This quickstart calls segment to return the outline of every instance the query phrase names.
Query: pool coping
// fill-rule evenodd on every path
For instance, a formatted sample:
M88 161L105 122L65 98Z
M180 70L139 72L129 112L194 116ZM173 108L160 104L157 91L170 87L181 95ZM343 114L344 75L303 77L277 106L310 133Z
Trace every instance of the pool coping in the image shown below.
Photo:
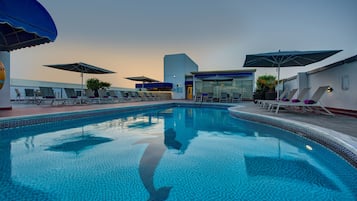
M57 112L37 114L16 116L10 117L0 117L0 130L14 128L39 124L48 123L59 121L76 119L90 117L94 115L105 115L116 114L119 112L134 112L136 111L153 109L163 107L178 106L183 105L200 106L205 105L205 107L227 108L233 105L229 104L219 104L221 105L213 104L192 103L184 102L163 102L159 103L153 103L141 105L134 105L116 106L109 108L101 108L87 109L71 111Z
M80 110L71 111L57 112L41 114L27 115L10 117L6 117L0 118L0 130L4 129L8 129L39 124L55 122L57 121L70 120L89 117L93 117L95 115L105 115L116 114L119 112L131 112L150 109L173 105L175 103L150 103L152 104L140 105L134 105L120 106L109 108L100 108Z
M343 158L349 163L357 169L357 138L337 131L325 128L315 125L299 121L286 119L278 117L271 116L248 112L242 111L240 109L245 106L236 106L228 108L231 115L238 118L254 122L257 122L280 128L294 133L305 138L312 140L328 148L339 155Z
M329 129L303 122L294 120L290 120L271 116L248 112L241 111L242 105L222 104L191 102L178 102L151 103L142 105L134 105L118 106L110 108L100 108L70 111L49 113L11 117L4 117L0 118L0 130L8 129L39 124L90 117L94 115L105 115L116 114L119 112L134 112L143 110L154 109L162 107L178 106L193 106L198 107L202 106L206 107L223 108L227 108L230 114L234 117L250 121L257 122L284 129L306 138L314 141L328 148L344 158L348 162L357 169L357 138Z

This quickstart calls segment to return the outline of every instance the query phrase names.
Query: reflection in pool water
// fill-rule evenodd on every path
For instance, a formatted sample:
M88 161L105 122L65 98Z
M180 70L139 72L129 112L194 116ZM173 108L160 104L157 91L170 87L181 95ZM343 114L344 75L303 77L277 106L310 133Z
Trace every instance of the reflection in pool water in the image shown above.
M356 170L335 154L315 143L282 130L231 118L226 110L220 109L176 107L178 108L165 108L126 116L122 114L89 118L85 121L79 120L0 131L0 200L156 200L320 200L356 200L357 186L357 175Z
M140 176L143 183L148 192L149 192L150 196L149 200L153 200L157 201L162 200L166 200L172 187L168 186L157 188L155 188L154 179L155 171L160 162L160 161L168 147L171 147L179 150L182 144L175 140L176 135L174 130L172 128L165 130L164 135L160 133L153 137L152 137L138 141L137 143L143 143L148 144L140 160L139 169Z

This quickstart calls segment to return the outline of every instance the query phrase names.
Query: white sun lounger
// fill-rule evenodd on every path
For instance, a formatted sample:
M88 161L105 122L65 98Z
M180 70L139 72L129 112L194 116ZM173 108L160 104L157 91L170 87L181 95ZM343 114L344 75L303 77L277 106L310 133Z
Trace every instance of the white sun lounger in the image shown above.
M332 113L321 104L319 100L327 90L327 88L330 86L322 86L318 88L312 96L311 99L309 99L299 102L284 102L282 101L278 103L277 102L275 114L276 113L278 113L280 108L283 107L301 107L304 111L307 110L312 110L315 108L319 108L323 109L326 113L326 114L334 116L334 114Z
M289 99L289 100L293 97L297 90L298 89L292 89L294 90L290 91L287 89L286 89L280 94L282 95L280 95L278 100L259 100L259 102L258 102L261 106L262 108L266 108L264 107L268 106L268 111L270 108L272 103L273 104L277 102L285 99Z
M273 105L276 105L279 101L283 101L288 102L286 101L291 101L293 97L297 91L297 89L292 89L285 98L284 95L281 99L277 100L268 100L263 103L264 104L266 104L262 107L265 107L265 105L268 105L268 108L266 108L270 111L271 110Z

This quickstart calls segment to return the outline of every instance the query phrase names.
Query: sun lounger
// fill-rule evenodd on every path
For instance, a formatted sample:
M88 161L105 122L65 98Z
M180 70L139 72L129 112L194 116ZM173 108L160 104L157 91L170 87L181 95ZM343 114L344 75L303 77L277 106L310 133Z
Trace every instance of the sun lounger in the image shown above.
M262 100L260 99L256 100L257 104L263 108L264 108L268 105L270 105L267 103L272 102L274 102L278 100L282 100L289 92L289 89L285 89L280 95L278 99L276 100Z
M203 101L206 102L213 102L213 93L210 92L209 94L208 92L206 96L203 96Z
M132 101L141 101L141 98L139 97L138 92L134 91L130 91L129 93L128 91L129 97L129 99Z
M67 96L67 101L65 102L71 102L73 104L79 103L80 101L80 100L75 91L73 88L64 88L66 96Z
M99 102L102 103L113 103L114 101L113 99L109 94L106 89L99 89L98 92L99 98Z
M203 97L203 94L201 92L197 92L195 98L195 102L202 102L203 98L202 100Z
M67 98L78 98L78 97L74 89L72 88L64 88Z
M150 95L146 92L142 92L144 96L144 99L148 101L153 100L151 96L152 95Z
M145 94L143 94L145 93L141 91L139 92L138 93L138 94L141 100L143 101L147 101L147 98Z
M109 91L109 95L113 100L113 102L122 102L123 98L121 96L120 92L112 90Z
M219 101L222 102L228 102L228 94L225 92L221 92L221 95Z
M151 96L152 100L159 100L159 98L157 94L155 93L150 92L149 95Z
M265 105L268 105L268 110L272 110L271 109L274 104L277 104L278 101L285 101L283 102L291 101L297 90L298 89L292 89L291 91L287 90L288 93L282 94L282 96L280 96L279 100L267 100L262 103L264 105L262 106L264 109ZM305 90L303 95L305 95L307 91L308 90Z
M125 91L120 91L122 97L124 101L130 101L130 97L129 92Z
M25 92L25 98L28 103L34 103L36 99L35 93L34 89L27 89L26 87Z
M16 97L15 101L21 101L21 94L19 90L20 89L15 88Z
M312 111L315 108L320 108L326 112L326 114L334 116L332 115L335 115L328 110L320 103L320 99L327 90L327 88L330 86L322 86L318 88L312 96L311 99L305 99L304 101L296 102L281 102L277 103L276 109L275 113L278 113L280 108L283 107L300 107L304 110L302 111L308 110Z
M39 87L42 98L37 100L37 104L40 105L41 103L50 102L52 106L56 102L62 102L60 103L65 104L66 99L62 99L56 98L56 97L52 88L50 87Z
M298 95L297 98L293 99L292 98L288 101L283 101L286 103L295 103L303 101L306 95L310 88L304 88L300 90ZM269 105L268 110L272 110L273 111L277 106L278 102L271 102Z
M100 98L95 96L95 92L93 90L89 89L85 89L85 95L83 100L81 100L87 103L100 103Z
M231 99L232 103L241 101L242 99L242 94L241 94L237 92L233 92L232 95L232 101Z

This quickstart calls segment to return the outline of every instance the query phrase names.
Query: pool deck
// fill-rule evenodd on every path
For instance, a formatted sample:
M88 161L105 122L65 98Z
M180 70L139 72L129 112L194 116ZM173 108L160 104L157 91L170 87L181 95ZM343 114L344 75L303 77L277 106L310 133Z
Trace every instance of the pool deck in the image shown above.
M264 123L286 129L321 143L329 147L341 155L347 155L347 159L357 168L357 118L349 116L341 115L330 116L326 115L308 112L303 113L280 110L279 115L260 107L252 102L241 102L232 104L224 103L203 103L184 100L166 100L164 101L153 101L131 102L127 102L112 104L99 104L79 105L65 106L61 105L57 106L14 103L12 110L0 110L0 122L15 119L21 119L21 117L30 117L35 115L48 114L56 114L70 112L97 110L103 109L107 110L111 108L121 108L137 106L155 105L159 104L176 103L188 103L200 105L228 105L232 115L243 119Z

